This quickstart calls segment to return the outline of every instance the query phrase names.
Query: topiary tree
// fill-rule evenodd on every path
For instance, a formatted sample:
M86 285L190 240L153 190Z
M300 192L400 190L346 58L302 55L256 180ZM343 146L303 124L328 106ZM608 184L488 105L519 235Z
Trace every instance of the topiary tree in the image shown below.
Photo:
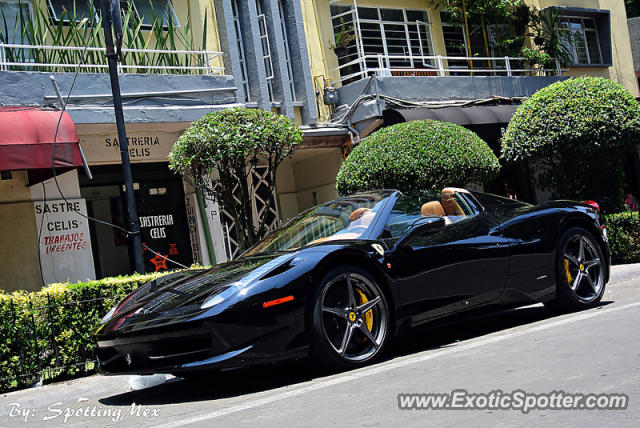
M431 120L407 122L380 129L361 142L345 160L337 176L337 189L342 194L346 194L380 188L395 188L403 191L439 188L450 186L463 186L471 182L487 182L501 169L498 160L488 145L473 132L455 124Z
M538 168L537 184L540 188L550 191L553 198L582 199L595 199L608 212L622 207L623 158L626 151L640 142L640 106L631 93L619 84L607 79L594 77L581 77L552 84L538 91L521 105L512 117L502 141L502 157L508 162L530 162Z
M170 168L179 173L195 188L219 202L233 217L236 225L239 246L241 250L247 249L263 237L268 230L269 207L275 206L274 194L277 168L284 159L292 155L296 146L302 142L302 132L289 118L263 110L242 108L234 108L207 114L192 124L173 146L169 156ZM249 179L250 175L259 162L263 162L267 167L265 181L269 190L266 200L266 207L258 213L258 218L254 219L252 215L252 205Z

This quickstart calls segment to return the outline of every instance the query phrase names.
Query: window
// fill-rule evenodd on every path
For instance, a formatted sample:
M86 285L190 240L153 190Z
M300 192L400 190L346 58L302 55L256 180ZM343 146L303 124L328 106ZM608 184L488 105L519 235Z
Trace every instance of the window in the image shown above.
M245 255L286 251L292 251L302 247L328 241L361 239L366 236L375 225L378 213L385 204L390 193L383 191L363 195L347 197L312 208L302 213L271 233L260 242L246 252Z
M256 0L256 4L258 15L258 20L259 34L263 59L265 67L267 84L269 94L269 98L272 103L274 100L273 85L274 74L270 48L270 42L266 18L265 14L263 13L262 2L261 0Z
M248 80L248 75L245 57L244 42L242 36L241 21L240 23L239 10L237 0L232 1L233 16L234 28L241 72L241 80L244 92L244 101L245 103L250 101L250 94Z
M162 20L163 24L163 27L167 28L170 20L174 26L180 26L180 25L170 0L132 0L133 5L138 17L142 22L144 27L151 27L154 20Z
M383 65L377 57L365 59L367 68L398 68L420 69L434 67L434 61L423 57L433 55L432 39L430 25L427 11L423 10L358 7L354 9L348 6L331 5L331 11L334 34L349 33L360 36L354 40L349 48L348 61L367 55L382 55ZM342 70L342 75L349 74L350 70Z
M451 13L447 12L441 12L441 16L442 28L446 51L446 55L452 57L467 57L468 53L467 40L464 27L452 17ZM448 60L448 68L465 68L469 65L467 61Z
M441 12L441 19L446 52L446 55L452 57L487 56L482 29L479 20L479 16L474 14L468 17L468 21L469 35L458 17L449 12ZM488 25L489 47L492 51L497 43L498 33L495 25ZM469 61L463 60L448 60L448 68L469 68ZM486 68L490 65L486 61L473 60L473 66L477 68ZM509 27L507 24L500 24L499 30L504 31ZM461 72L460 75L469 75L469 73ZM493 64L494 69L497 64ZM471 45L469 49L469 41ZM492 54L496 54L494 50Z
M0 42L11 44L22 44L22 34L23 30L22 23L30 20L31 13L30 8L30 3L24 2L20 2L16 0L0 0ZM22 13L23 18L20 17Z
M142 21L142 28L149 29L152 27L154 20L162 20L164 28L168 28L169 20L172 20L172 24L177 27L180 25L170 0L120 0L121 11L123 14L131 9L138 19ZM77 22L92 15L92 0L51 0L47 0L52 18L57 24L62 18L65 22L69 22L69 17L73 17L75 12L76 23ZM96 10L100 8L100 4L98 0L93 0L93 3ZM65 10L68 16L62 16Z
M295 84L294 85L293 71L291 61L291 53L289 44L285 13L285 5L283 4L285 0L279 0L278 2L281 25L281 29L283 37L284 45L285 56L285 60L287 67L287 78L290 88L292 98L292 102L296 100Z
M359 7L358 12L360 19L360 28L362 36L362 45L364 54L382 54L386 56L393 56L400 57L386 60L385 66L405 68L423 68L432 65L430 61L419 57L432 55L430 30L428 24L428 16L426 11L420 11L397 9L367 8ZM378 66L378 61L374 58L368 66L373 67Z
M57 23L61 20L69 23L70 19L75 17L76 22L86 18L95 17L95 10L92 10L91 0L47 0L53 21Z
M440 191L424 191L408 192L402 195L396 202L385 227L384 238L399 238L406 233L413 224L420 218L432 216L444 217L446 224L448 225L465 219L476 214L477 210L472 207L462 195L456 190L447 188Z
M566 17L562 24L570 30L570 39L564 41L573 56L574 64L603 64L602 56L595 19L589 17Z

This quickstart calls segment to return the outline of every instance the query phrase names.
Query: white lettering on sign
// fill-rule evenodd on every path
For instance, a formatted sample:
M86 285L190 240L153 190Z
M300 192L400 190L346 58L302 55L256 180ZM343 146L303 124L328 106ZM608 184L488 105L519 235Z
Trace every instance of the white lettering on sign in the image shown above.
M143 216L139 218L141 228L157 227L164 226L170 226L174 225L173 215L169 214L167 215L147 216Z
M160 228L154 228L150 229L150 235L152 239L157 239L166 238L166 231L164 227Z

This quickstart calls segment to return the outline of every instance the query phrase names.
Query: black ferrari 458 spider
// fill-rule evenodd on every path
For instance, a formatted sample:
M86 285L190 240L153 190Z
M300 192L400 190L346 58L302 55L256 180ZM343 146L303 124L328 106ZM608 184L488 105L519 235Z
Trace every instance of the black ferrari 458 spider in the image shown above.
M341 367L356 367L373 361L381 355L395 334L478 308L503 308L542 302L555 309L570 310L593 307L600 302L609 277L610 259L606 232L596 208L586 203L555 201L536 206L496 196L454 188L406 194L389 189L343 197L305 211L272 233L237 259L208 269L177 272L151 281L128 296L104 317L98 329L98 359L105 373L173 373L179 376L197 375L200 370L231 368L310 355L318 363Z

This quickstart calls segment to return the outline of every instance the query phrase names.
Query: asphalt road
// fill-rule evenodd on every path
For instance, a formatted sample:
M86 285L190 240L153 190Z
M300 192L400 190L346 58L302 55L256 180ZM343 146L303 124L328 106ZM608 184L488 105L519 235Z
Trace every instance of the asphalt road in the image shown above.
M638 426L640 416L640 265L615 266L603 303L599 308L578 313L555 316L539 305L504 312L480 319L418 333L398 340L391 356L379 364L350 372L327 374L315 373L306 362L226 372L213 378L189 381L172 378L157 386L132 392L127 377L109 377L97 376L0 395L0 426L207 426L276 426L280 427L325 426L491 426ZM532 410L525 414L519 410L399 410L398 393L446 393L462 389L474 393L488 393L495 390L510 392L516 390L537 394L555 391L590 393L625 393L629 398L626 410Z

